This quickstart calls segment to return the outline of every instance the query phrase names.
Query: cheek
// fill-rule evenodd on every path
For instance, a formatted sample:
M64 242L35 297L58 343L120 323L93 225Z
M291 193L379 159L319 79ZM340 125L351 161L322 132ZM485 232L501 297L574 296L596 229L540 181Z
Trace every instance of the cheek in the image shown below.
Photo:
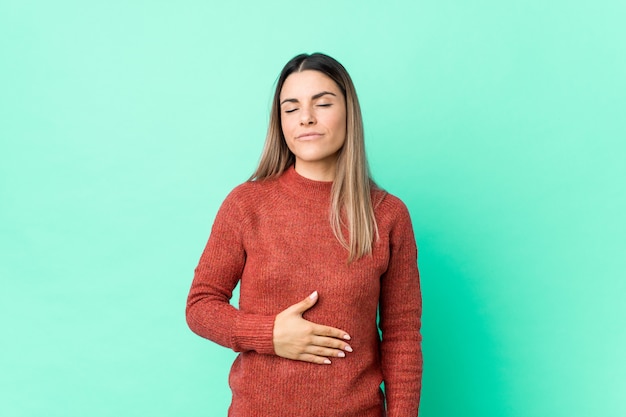
M345 114L338 114L333 118L332 122L333 124L333 129L339 134L343 136L345 136L346 130L346 118Z
M292 132L293 128L293 123L290 123L289 119L285 120L285 118L281 119L281 127L283 134L286 139L290 139L292 135L290 133Z

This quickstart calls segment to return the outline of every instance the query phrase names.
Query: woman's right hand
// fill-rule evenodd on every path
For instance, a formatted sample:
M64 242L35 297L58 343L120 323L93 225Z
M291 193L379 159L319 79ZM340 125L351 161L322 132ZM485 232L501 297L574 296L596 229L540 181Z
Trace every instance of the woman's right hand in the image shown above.
M303 313L315 305L318 299L318 293L316 291L302 301L289 307L277 315L275 319L273 334L273 341L275 353L280 357L319 364L331 364L330 357L345 357L345 352L352 352L352 348L345 342L351 338L345 331L331 327L317 324L306 320L302 317Z

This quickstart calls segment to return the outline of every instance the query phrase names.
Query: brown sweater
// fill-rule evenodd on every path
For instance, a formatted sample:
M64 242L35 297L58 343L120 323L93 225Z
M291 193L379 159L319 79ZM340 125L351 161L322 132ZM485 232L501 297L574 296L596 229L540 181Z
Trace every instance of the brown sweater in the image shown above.
M421 298L416 247L409 214L405 205L397 198L380 190L372 191L379 234L372 254L347 264L348 254L333 235L329 221L330 182L318 182L301 177L292 166L278 179L247 182L235 188L225 200L216 217L210 237L196 269L187 304L187 323L195 333L240 353L233 364L229 380L233 395L229 415L233 417L380 417L385 415L385 396L388 417L417 417L421 390L422 360L420 328L421 320ZM315 290L320 294L317 304L303 315L305 319L344 330L351 335L350 344L354 351L343 358L332 358L332 365L320 365L278 357L273 350L273 323L278 313L308 296ZM233 289L241 280L239 310L229 304ZM378 388L384 379L385 395ZM381 318L377 327L377 308Z

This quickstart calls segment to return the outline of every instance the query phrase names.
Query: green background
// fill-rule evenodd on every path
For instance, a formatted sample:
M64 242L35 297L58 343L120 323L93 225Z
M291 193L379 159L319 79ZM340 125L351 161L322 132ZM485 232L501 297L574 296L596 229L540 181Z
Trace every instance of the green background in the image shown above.
M424 305L423 326L425 366L420 416L542 417L579 416L623 417L626 413L626 302L626 186L626 4L622 1L325 1L310 2L114 1L0 1L0 321L0 416L224 416L231 398L226 379L235 353L195 336L186 327L183 310L194 269L207 238L216 210L230 189L247 178L257 163L264 139L273 84L284 63L299 52L323 51L339 59L352 74L362 103L368 152L375 180L405 201L411 212L420 253Z

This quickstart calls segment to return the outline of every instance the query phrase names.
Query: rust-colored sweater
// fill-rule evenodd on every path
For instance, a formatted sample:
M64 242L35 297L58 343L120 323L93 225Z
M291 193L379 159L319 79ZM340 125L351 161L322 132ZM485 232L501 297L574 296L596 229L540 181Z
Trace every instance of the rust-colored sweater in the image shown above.
M229 417L380 417L385 415L385 396L388 417L417 417L421 390L422 360L420 328L421 320L421 298L415 240L407 208L399 199L381 190L372 191L379 236L371 254L347 264L348 254L333 235L329 221L330 192L332 183L309 180L299 175L292 166L278 179L247 182L235 188L224 201L217 215L207 244L196 269L187 304L187 323L195 333L240 353L232 366L229 381L233 396ZM321 365L286 359L275 355L273 347L273 327L275 316L288 307L302 300L316 290L319 294L318 302L303 315L309 321L342 329L351 335L350 344L354 351L343 358L332 358L332 365ZM239 310L229 303L233 289L241 280ZM379 388L384 380L385 394ZM377 308L381 319L377 327Z

